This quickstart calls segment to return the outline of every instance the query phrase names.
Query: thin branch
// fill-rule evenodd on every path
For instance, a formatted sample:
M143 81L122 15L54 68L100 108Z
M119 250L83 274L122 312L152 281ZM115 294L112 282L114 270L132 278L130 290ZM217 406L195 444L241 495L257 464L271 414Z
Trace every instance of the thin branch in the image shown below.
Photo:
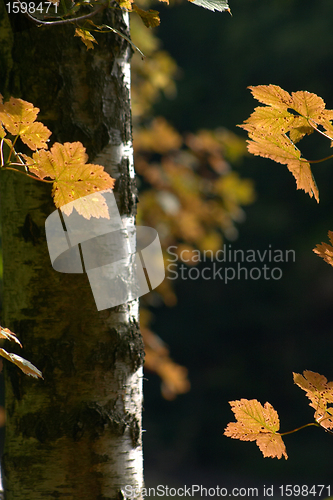
M311 126L319 133L330 140L333 141L333 139L322 131L317 128L317 126L318 124L313 120L309 118L308 121ZM313 122L316 126L313 125L309 122Z
M286 432L282 433L279 433L280 436L283 436L294 433L304 428L311 426L322 427L319 423L315 422L311 422L311 423L306 424L302 426L291 431Z
M52 183L55 181L51 180L48 180L42 179L36 176L34 176L20 170L13 168L9 166L8 166L1 167L6 170L10 170L14 171L18 173L20 173L33 179L36 180L47 183Z
M333 155L330 155L330 156L317 160L305 160L308 161L310 163L320 163L333 158Z
M27 12L23 14L32 21L39 25L46 25L50 26L55 25L61 25L68 24L86 19L94 17L94 16L106 7L106 4L102 4L99 8L92 12L88 14L81 16L69 19L64 19L56 21L43 21L33 17Z

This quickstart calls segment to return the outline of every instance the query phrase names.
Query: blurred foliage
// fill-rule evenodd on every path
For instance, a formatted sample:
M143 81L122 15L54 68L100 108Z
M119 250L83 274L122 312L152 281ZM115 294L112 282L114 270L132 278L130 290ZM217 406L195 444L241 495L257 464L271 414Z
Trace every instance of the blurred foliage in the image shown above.
M182 74L176 63L167 52L161 49L161 43L152 30L147 30L137 17L131 17L132 40L147 56L143 62L137 55L132 58L132 105L133 109L135 166L138 177L139 197L137 223L155 228L159 235L165 259L167 259L167 248L174 244L180 259L185 249L187 256L193 254L195 250L215 252L222 247L224 237L234 241L238 235L236 224L244 220L245 215L241 205L251 204L255 199L253 182L248 179L243 179L232 168L231 164L238 164L246 153L245 141L226 129L200 130L196 133L180 133L162 116L154 117L153 106L163 94L169 100L175 98L177 92L176 79ZM188 391L190 386L187 376L187 370L172 361L167 347L150 328L152 315L147 308L162 304L170 307L176 304L177 298L173 285L166 270L166 278L159 287L141 300L141 327L146 347L145 368L155 372L162 378L162 395L167 399L174 399L177 395ZM194 260L189 259L188 265L197 265Z

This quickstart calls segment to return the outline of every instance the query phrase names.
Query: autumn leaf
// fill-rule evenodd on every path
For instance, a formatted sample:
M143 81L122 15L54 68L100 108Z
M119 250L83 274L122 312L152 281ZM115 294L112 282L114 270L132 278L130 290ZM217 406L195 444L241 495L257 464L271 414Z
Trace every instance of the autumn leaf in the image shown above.
M11 332L8 328L2 328L0 325L0 339L3 339L13 341L20 345L21 348L22 346L22 345L17 337L15 333Z
M115 180L105 171L103 166L92 164L87 164L88 157L85 149L80 142L73 143L55 143L49 151L41 150L33 154L32 158L24 156L29 170L41 179L49 178L54 180L52 193L56 207L59 208L70 204L62 209L67 216L72 212L74 206L79 213L88 219L92 216L97 217L105 217L105 210L106 204L101 203L102 198L97 196L87 202L82 200L74 204L69 203L97 192L113 188ZM90 203L94 203L93 207Z
M314 252L324 259L324 261L333 266L333 232L329 230L328 235L329 239L331 243L332 244L323 243L323 241L321 245L318 244L315 249L313 249Z
M77 27L75 30L75 35L73 36L79 36L84 44L86 45L87 49L87 50L92 49L94 48L93 43L98 43L94 37L91 33L91 32L85 29Z
M188 0L192 3L212 11L220 11L218 12L228 11L230 14L230 9L227 1L225 0Z
M248 141L248 148L249 152L255 155L269 158L279 163L286 164L291 173L294 175L298 189L302 189L312 197L314 195L315 199L319 202L319 192L311 170L310 165L305 159L301 158L301 152L286 135L282 134L270 135L256 135L249 133L251 140Z
M121 8L123 8L129 11L133 10L132 9L132 6L133 0L117 0L117 2Z
M0 355L17 366L27 375L31 376L35 378L43 378L42 376L42 372L35 367L35 366L25 359L15 354L11 353L9 353L5 350L1 348L0 349Z
M288 458L283 440L281 436L278 432L280 424L278 414L267 401L263 407L257 400L240 399L242 400L231 401L230 404L236 418L237 422L232 422L228 424L224 432L226 436L244 441L255 441L264 457L276 457L280 459L283 455L286 459Z
M151 9L147 11L141 10L138 6L133 3L132 7L135 12L140 16L144 24L148 27L153 27L151 28L158 26L160 23L159 12Z
M301 374L293 373L294 382L302 389L306 392L306 396L311 400L310 406L315 409L315 420L325 428L333 428L333 419L332 415L333 407L328 407L328 403L333 403L333 382L327 382L326 377L315 372L305 370L301 376Z
M30 149L35 150L43 148L47 150L47 142L51 134L48 128L40 122L35 122L37 116L39 112L39 108L35 108L31 103L11 97L6 104L0 103L0 121L10 134L15 136L19 135L21 139Z
M0 348L0 356L4 357L4 358L18 366L24 373L30 376L37 378L43 378L41 373L35 366L25 359L13 353L8 353L5 349ZM0 339L3 339L13 341L18 344L19 344L22 349L22 345L18 339L15 333L11 332L8 328L4 328L0 326Z
M255 155L269 158L275 161L286 165L295 177L298 189L302 189L319 202L319 193L310 166L310 162L301 157L301 151L294 145L306 135L316 130L333 139L333 126L331 122L333 118L333 110L325 110L325 103L321 97L309 92L301 91L289 93L276 85L261 86L249 87L254 97L265 106L257 107L251 115L240 127L246 130L249 136L248 147L249 152Z

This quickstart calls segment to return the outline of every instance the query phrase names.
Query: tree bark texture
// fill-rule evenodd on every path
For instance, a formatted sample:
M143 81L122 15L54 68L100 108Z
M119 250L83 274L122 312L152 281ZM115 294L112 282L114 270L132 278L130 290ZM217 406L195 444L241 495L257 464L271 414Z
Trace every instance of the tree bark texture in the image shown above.
M26 376L17 367L6 362L5 373L7 421L3 465L6 500L74 499L81 500L114 500L123 498L126 484L139 489L143 486L141 427L143 345L138 322L138 301L133 301L98 313L86 274L64 274L54 271L51 265L45 237L45 219L54 209L50 186L9 171L1 171L0 177L1 215L4 269L3 282L3 307L1 325L15 332L23 344L24 350L7 345L7 349L28 359L42 371L44 380L36 380ZM135 215L136 193L132 158L129 65L131 53L128 42L113 33L95 35L99 45L89 52L79 38L74 36L74 26L37 27L19 13L8 17L4 1L0 0L0 91L6 101L11 95L31 102L41 110L38 119L52 130L51 143L81 141L87 149L89 161L103 165L116 182L114 191L123 221L127 224L132 223ZM127 14L117 9L109 9L93 19L96 24L108 24L128 35Z

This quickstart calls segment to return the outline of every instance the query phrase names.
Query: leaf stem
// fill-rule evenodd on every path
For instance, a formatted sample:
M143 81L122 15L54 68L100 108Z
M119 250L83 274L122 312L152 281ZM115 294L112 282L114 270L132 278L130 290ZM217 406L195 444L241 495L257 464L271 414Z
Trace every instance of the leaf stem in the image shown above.
M318 124L315 122L310 118L308 120L309 123L316 131L330 140L333 141L333 139L322 131L317 128ZM314 123L315 125L312 124ZM311 122L313 123L310 123Z
M1 168L8 170L12 170L16 172L20 173L35 180L47 183L52 183L55 181L51 180L48 180L42 179L36 176L28 174L29 173L10 167L12 166L4 166ZM21 164L17 164L11 163L11 165L14 165L21 166Z
M312 422L307 424L306 424L302 426L291 431L286 432L282 433L278 433L281 435L279 436L283 436L294 433L304 428L311 426L322 427L318 422Z
M92 12L88 14L81 16L68 19L64 19L53 21L43 21L33 17L28 12L24 14L24 15L37 24L42 25L60 25L72 23L93 17L103 9L107 6L103 4L98 8Z
M317 160L305 160L308 161L310 163L318 163L323 162L325 161L333 158L333 155L330 155L330 156Z

